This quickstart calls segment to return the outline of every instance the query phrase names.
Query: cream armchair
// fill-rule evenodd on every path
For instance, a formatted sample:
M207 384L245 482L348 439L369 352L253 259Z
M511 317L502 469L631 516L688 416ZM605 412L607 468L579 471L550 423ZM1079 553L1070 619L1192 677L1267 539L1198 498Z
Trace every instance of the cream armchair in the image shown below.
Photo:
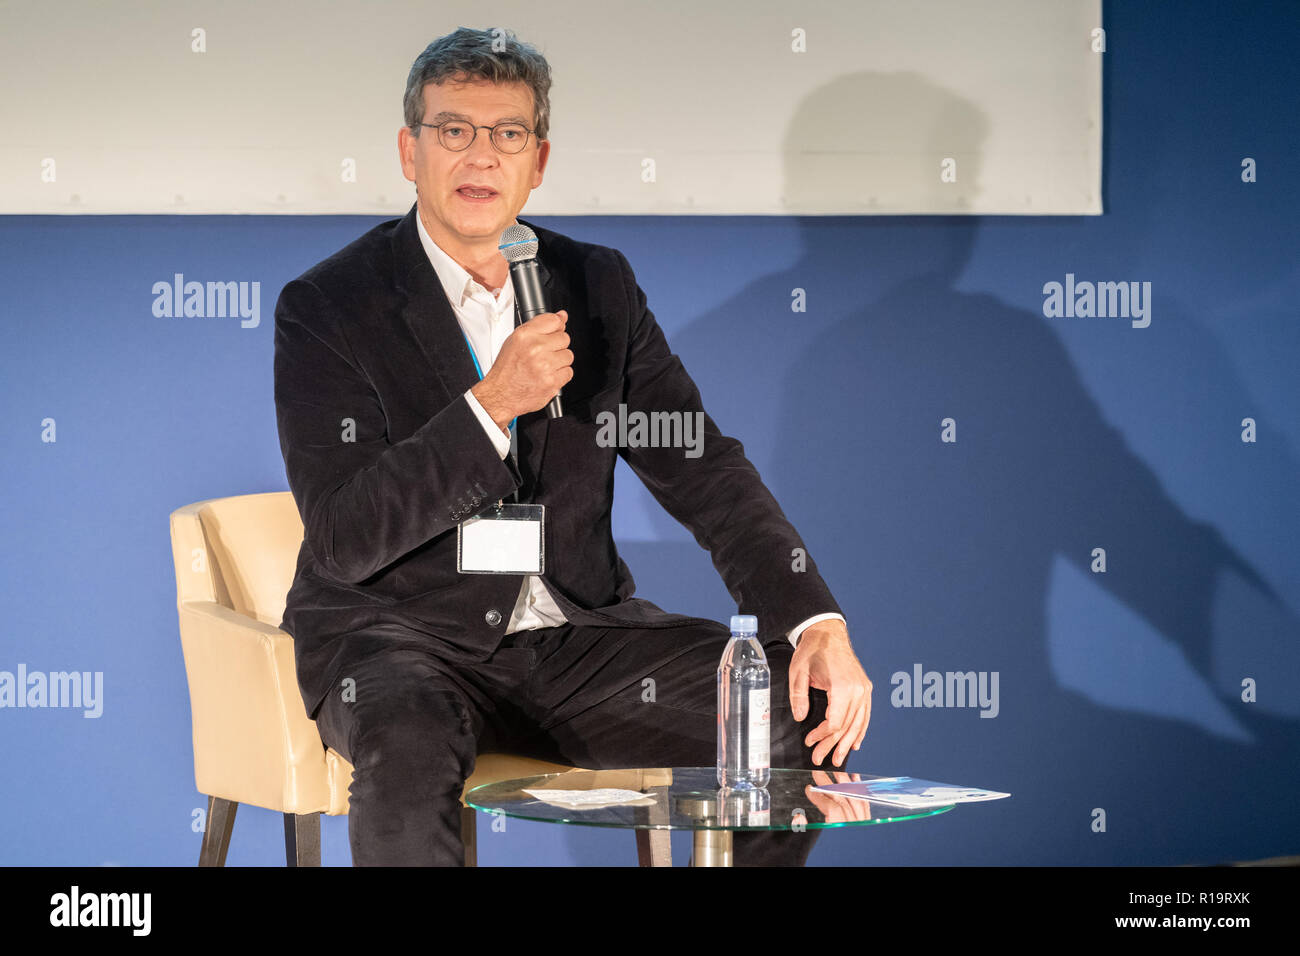
M283 813L288 865L320 865L320 814L347 814L352 767L340 754L324 746L314 722L308 718L296 681L292 637L279 628L304 531L291 492L277 492L212 499L181 507L170 515L180 632L191 700L196 789L209 797L199 866L224 866L237 807L242 803ZM570 771L572 767L506 754L480 754L466 788L526 775ZM665 865L666 837L638 832L638 849L643 865ZM462 806L462 828L467 865L476 865L476 810Z

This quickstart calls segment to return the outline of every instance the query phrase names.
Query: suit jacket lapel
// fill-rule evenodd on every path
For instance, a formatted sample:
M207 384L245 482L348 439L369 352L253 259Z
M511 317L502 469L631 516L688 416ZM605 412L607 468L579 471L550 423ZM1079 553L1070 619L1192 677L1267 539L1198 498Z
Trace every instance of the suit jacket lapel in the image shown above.
M401 318L420 347L438 379L452 400L477 383L478 377L463 334L447 296L420 241L416 221L416 207L415 205L394 231L393 242L396 286L404 299L401 308Z
M531 500L541 471L550 425L545 406L543 408L520 417L517 424L520 466L524 484L520 491L520 500ZM546 248L539 246L538 259L540 279L548 308L553 310L563 307L563 303L556 298L561 293L556 287L553 270L548 267ZM538 231L534 224L517 217L518 222Z

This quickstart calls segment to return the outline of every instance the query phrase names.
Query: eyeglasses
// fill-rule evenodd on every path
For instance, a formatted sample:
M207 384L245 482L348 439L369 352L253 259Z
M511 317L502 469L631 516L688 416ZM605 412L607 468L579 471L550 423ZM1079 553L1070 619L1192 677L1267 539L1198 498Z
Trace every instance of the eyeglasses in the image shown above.
M492 127L486 126L476 126L464 121L447 121L440 124L419 123L420 126L438 129L438 141L445 148L451 151L464 151L473 143L479 129L489 129L491 142L498 151L510 154L520 153L526 146L530 135L536 132L521 124L512 122L498 124Z

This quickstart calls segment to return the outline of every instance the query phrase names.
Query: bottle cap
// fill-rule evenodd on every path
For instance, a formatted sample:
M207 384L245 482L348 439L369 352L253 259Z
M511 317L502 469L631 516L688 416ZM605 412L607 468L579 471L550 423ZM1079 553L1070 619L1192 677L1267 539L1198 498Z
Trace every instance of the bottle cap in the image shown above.
M730 620L730 629L733 634L739 634L749 636L755 636L757 633L757 617L753 615L733 615Z

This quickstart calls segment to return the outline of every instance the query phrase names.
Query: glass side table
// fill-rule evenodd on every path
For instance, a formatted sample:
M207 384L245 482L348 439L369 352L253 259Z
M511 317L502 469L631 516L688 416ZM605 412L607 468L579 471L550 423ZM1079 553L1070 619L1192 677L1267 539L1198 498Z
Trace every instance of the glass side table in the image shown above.
M953 805L921 809L906 809L829 793L813 792L811 786L877 778L873 775L833 771L772 768L770 784L763 790L724 790L717 785L715 767L575 770L513 779L476 787L465 796L466 804L482 812L535 821L637 830L639 846L649 845L649 833L664 830L659 847L666 848L667 830L690 830L694 833L692 866L732 866L732 832L739 830L781 830L826 829L894 823L937 815L951 810ZM579 807L543 799L523 791L589 791L605 788L636 791L645 795L636 802Z

